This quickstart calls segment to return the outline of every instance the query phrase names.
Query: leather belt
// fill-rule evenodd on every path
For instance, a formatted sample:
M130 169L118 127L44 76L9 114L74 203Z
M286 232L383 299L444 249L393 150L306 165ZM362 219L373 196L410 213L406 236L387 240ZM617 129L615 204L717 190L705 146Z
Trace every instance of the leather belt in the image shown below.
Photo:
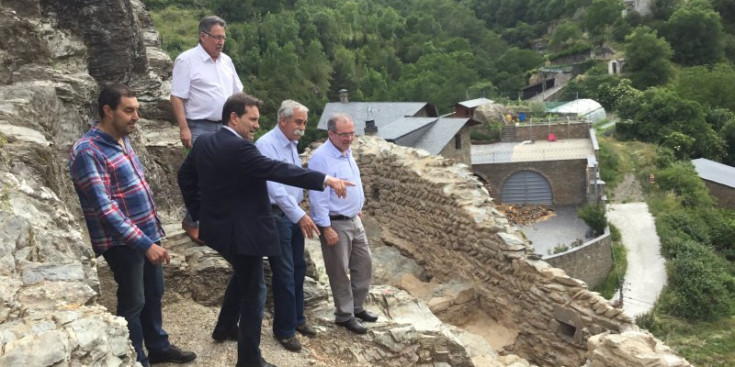
M222 124L222 121L220 120L199 119L198 119L187 119L187 121L197 122L201 122L218 124Z
M330 221L341 220L351 220L355 217L350 217L342 215L329 215Z

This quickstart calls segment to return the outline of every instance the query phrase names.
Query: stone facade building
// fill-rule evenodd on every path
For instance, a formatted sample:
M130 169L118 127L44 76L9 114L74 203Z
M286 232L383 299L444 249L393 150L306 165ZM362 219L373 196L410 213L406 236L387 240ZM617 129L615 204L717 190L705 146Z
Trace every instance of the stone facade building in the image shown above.
M576 205L599 200L604 190L599 186L604 184L599 178L597 159L599 150L594 132L587 123L571 123L567 124L533 125L509 127L511 134L500 143L485 145L476 145L472 147L472 169L489 183L491 196L505 203L555 205Z

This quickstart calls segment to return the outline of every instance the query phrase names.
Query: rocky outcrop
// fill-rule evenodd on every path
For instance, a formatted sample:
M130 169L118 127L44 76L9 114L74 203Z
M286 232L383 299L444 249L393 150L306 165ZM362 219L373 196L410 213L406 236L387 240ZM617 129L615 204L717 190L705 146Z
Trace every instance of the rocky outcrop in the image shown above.
M0 11L0 109L0 265L0 365L16 366L85 365L133 365L135 361L124 320L113 316L96 303L99 289L95 259L79 221L77 200L70 183L66 161L71 144L82 135L96 115L95 102L99 84L107 82L125 82L145 92L140 94L141 102L149 106L165 106L167 74L157 74L147 63L145 47L149 42L142 3L126 1L52 1L4 1ZM157 199L164 212L180 206L165 165L159 165L148 156L144 133L135 136L144 157L149 179L162 198ZM165 129L171 125L166 121L158 121L158 129Z

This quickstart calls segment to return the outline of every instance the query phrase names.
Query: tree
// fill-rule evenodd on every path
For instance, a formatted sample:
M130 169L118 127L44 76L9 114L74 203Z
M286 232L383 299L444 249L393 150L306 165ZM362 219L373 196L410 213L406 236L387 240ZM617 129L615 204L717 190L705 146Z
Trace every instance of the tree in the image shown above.
M724 53L724 35L720 15L714 11L707 0L695 0L686 3L674 12L665 26L665 37L674 49L674 61L686 65L694 65L711 64L720 60Z
M625 8L623 2L618 0L593 0L591 4L586 8L584 18L582 23L585 29L588 30L592 38L599 39L604 39L608 29L612 25L620 18L622 17L622 10Z
M630 75L633 86L639 89L644 89L652 86L664 84L668 81L672 74L673 70L670 60L672 52L671 48L667 42L663 39L658 37L656 31L646 27L639 27L630 35L626 37L626 43L625 47L626 55L626 69Z
M682 0L657 0L652 2L651 9L651 13L654 20L667 21L676 10L681 6Z
M556 26L553 30L549 38L549 45L554 51L558 51L566 47L575 44L578 40L582 39L582 32L577 23L570 21L565 21Z
M731 120L721 129L720 133L727 145L727 149L725 158L723 159L723 163L730 165L735 165L735 120Z
M680 72L675 88L679 95L684 98L696 101L702 104L716 108L725 108L735 112L735 101L732 97L735 93L735 67L729 64L720 63L713 67L701 66L697 66L685 69Z
M621 120L626 121L620 128L619 133L624 134L626 138L632 138L648 142L660 143L673 132L679 132L695 139L692 151L694 156L701 156L716 160L720 159L725 154L725 142L712 128L706 121L703 107L697 102L683 99L673 91L663 88L650 88L635 100L626 100L621 105L618 111Z
M498 87L498 91L515 99L519 90L523 88L527 83L528 76L529 72L541 66L543 62L543 57L535 51L511 47L497 60L498 72L492 82Z
M472 53L465 51L459 51L450 53L436 53L422 56L415 64L407 65L401 77L397 82L394 99L404 101L429 101L438 107L440 112L449 110L452 105L464 99L466 89L480 80L478 73L469 66L468 60L473 58Z

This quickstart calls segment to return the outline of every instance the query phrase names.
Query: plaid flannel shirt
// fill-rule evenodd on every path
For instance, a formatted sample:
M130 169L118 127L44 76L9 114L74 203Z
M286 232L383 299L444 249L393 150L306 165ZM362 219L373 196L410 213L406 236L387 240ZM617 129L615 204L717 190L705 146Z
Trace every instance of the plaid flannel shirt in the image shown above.
M129 245L145 251L154 243L159 242L165 234L158 217L150 188L144 177L144 170L127 137L123 138L125 150L109 135L94 127L73 145L68 164L75 189L79 198L94 251L99 256L112 246Z

